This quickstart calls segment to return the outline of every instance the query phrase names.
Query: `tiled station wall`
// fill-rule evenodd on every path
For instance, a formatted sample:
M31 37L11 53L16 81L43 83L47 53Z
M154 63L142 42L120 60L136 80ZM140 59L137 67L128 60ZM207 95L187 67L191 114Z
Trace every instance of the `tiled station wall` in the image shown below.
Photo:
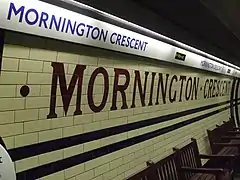
M185 145L192 137L197 139L201 153L209 152L206 129L210 129L224 120L228 120L229 114L228 103L232 81L230 77L189 68L158 62L151 60L83 46L19 34L5 32L5 41L0 79L0 133L15 163L18 178L26 179L79 180L121 180L145 167L145 161L150 160L157 161L172 152L172 147ZM104 68L108 73L109 90L106 104L99 113L90 109L88 99L90 86L89 82L94 70L100 67ZM67 86L61 81L65 97L69 95L69 84L72 77L77 64L86 66L83 75L81 98L81 105L82 115L75 115L77 96L77 82L66 114L64 110L59 81L59 76L66 77ZM123 69L131 74L129 85L125 91L127 108L122 110L122 96L119 90L117 94L116 110L111 110L116 69ZM210 79L228 83L224 96L212 97L204 97L204 87L206 82L205 92L208 92ZM142 88L144 92L145 72L149 72L147 77L145 106L142 106L137 82L135 108L131 107L133 96L134 82L136 75L135 71L139 71ZM99 73L94 82L93 93L93 100L98 107L102 100L104 90L103 75ZM56 97L56 118L48 117L50 110L51 90L57 88ZM165 105L160 82L159 105L156 104L159 77L159 73L162 73L164 87L167 78L166 101ZM61 71L57 76L57 87L52 85L54 63L64 68L65 75ZM190 76L192 80L192 87L189 80L188 93L192 89L189 100L185 99L186 84ZM124 85L126 78L125 74L120 74L118 85ZM181 76L186 76L182 90L182 100L180 101ZM170 102L169 97L169 86L173 87L170 92L172 97L176 90L176 99ZM152 88L152 99L153 105L148 105ZM153 72L157 73L152 87ZM103 136L109 133L115 133L115 135ZM75 136L75 139L65 138ZM51 97L54 99L54 92ZM92 155L87 154L92 151Z

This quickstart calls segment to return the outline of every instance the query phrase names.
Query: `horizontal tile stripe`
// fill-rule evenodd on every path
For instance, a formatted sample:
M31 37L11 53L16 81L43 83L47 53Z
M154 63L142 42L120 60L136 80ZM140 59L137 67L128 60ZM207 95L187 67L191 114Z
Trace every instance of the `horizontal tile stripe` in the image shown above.
M77 155L61 160L57 161L37 167L21 172L17 173L17 179L20 180L31 180L43 177L63 170L77 165L91 160L97 158L114 152L134 145L140 143L158 136L175 130L191 124L197 122L206 118L214 115L226 110L230 108L229 104L228 106L213 111L190 119L158 130L151 132L138 136L109 145L100 148L94 149L94 150Z
M8 150L8 152L10 155L13 161L15 161L46 153L66 148L74 146L92 141L115 135L129 131L149 126L168 121L181 117L196 113L223 105L230 103L230 100L222 102L204 106L183 111L166 115L137 122L127 124L108 128L95 131L82 134L69 137L62 138L44 142L21 147Z

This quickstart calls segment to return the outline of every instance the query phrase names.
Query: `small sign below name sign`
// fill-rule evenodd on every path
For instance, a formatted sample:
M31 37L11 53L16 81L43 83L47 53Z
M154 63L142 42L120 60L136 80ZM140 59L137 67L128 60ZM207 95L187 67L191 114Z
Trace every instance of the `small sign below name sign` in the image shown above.
M175 59L183 61L185 61L186 55L178 52L176 52Z

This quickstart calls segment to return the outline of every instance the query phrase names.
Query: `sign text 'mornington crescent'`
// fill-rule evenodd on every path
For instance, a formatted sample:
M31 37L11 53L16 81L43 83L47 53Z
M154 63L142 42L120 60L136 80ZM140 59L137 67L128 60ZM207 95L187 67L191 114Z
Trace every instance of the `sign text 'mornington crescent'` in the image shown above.
M113 32L110 34L108 30L82 22L73 21L64 17L58 17L55 15L50 15L46 12L40 12L36 9L32 8L28 9L24 6L16 7L14 3L10 3L7 18L10 22L14 17L17 17L19 23L25 23L30 26L38 26L39 28L43 28L69 34L87 38L88 39L100 41L107 43L110 43L115 45L133 49L141 51L146 51L148 42L132 37L124 35L119 33Z

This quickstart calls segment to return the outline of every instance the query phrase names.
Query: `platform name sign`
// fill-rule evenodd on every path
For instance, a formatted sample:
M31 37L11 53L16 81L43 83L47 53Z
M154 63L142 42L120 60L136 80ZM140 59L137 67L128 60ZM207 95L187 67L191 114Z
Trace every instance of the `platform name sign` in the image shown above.
M126 52L130 50L134 52L142 51L143 52L148 49L148 43L147 39L143 36L139 36L134 33L125 33L109 24L103 22L99 23L98 21L88 17L48 4L35 0L31 0L31 2L22 0L17 0L16 2L12 1L3 4L7 6L8 10L5 15L5 21L10 25L12 21L19 25L18 27L20 31L29 32L57 38L63 40L71 41L94 46L101 47L116 49L120 48L125 49ZM47 7L51 9L53 8L55 9L47 12ZM66 14L60 11L60 10L66 11ZM6 2L9 0L2 0ZM50 13L54 11L54 14ZM42 32L38 31L45 30ZM32 4L32 6L27 4Z
M98 20L86 16L75 12L37 0L0 0L0 28L34 35L56 39L64 41L72 42L105 49L126 53L144 57L152 58L158 60L170 62L201 69L207 69L200 65L202 60L204 57L195 55L193 58L193 53L166 43L120 27ZM229 75L233 77L233 73L222 72L212 68L208 68L207 70ZM167 38L160 35L159 37L167 39ZM176 55L175 52L179 52Z
M71 74L74 74L68 82L65 74L64 63L52 62L52 80L51 93L48 118L54 118L58 117L56 109L57 104L62 103L65 114L67 116L70 105L74 110L74 114L70 115L80 115L85 114L85 108L82 107L83 98L87 98L85 100L86 104L93 113L97 113L103 111L104 108L109 108L108 110L113 111L121 109L127 109L139 107L154 106L185 102L220 97L230 95L231 85L231 78L224 79L218 78L211 78L207 79L195 76L187 76L183 74L178 74L163 72L154 72L134 70L133 76L128 69L118 68L112 68L96 67L90 74L90 76L86 75L87 66L79 63ZM94 89L102 88L101 93L98 94L97 101ZM100 88L96 82L98 78L102 79L101 87ZM114 74L113 85L110 81L110 74ZM60 89L61 98L57 98L57 93ZM78 94L73 94L75 90ZM84 80L87 84L82 83Z

